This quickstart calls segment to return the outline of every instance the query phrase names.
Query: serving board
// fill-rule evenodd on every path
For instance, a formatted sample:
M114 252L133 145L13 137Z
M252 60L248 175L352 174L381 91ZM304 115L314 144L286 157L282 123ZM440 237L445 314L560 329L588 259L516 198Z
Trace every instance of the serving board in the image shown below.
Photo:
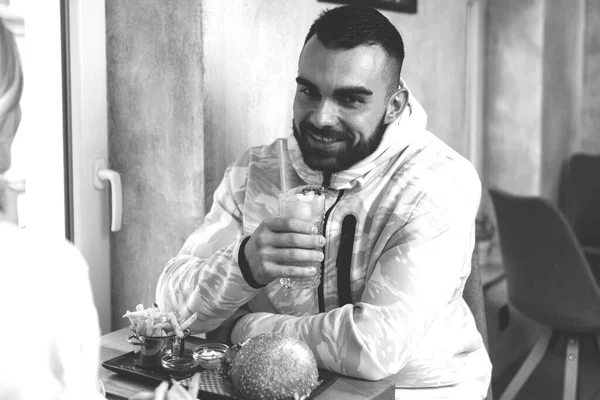
M156 386L163 381L171 381L171 377L164 369L147 369L141 368L135 364L135 355L133 351L110 359L102 363L102 366L108 370L126 376L131 379ZM235 399L242 400L242 398L228 381L223 380L217 369L207 370L201 367L197 367L197 371L193 372L200 372L200 384L197 398L204 400L212 400ZM314 389L309 398L313 398L322 392L334 382L336 378L334 374L326 371L319 370L319 380L322 381L320 385ZM207 342L202 339L197 339L197 343L194 343L196 338L191 337L186 339L185 343L195 346ZM189 378L178 380L182 384L188 388ZM191 355L192 349L185 347L184 353Z

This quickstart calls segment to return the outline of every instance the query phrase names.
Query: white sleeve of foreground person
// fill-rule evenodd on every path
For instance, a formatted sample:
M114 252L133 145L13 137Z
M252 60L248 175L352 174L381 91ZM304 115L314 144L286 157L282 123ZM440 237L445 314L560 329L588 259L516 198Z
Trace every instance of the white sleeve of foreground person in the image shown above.
M0 399L32 400L45 399L75 400L86 399L102 399L98 389L99 348L100 334L97 311L93 300L87 264L77 249L64 240L50 240L46 235L29 233L0 221L0 303L3 309L3 324L0 330L0 341L3 345L2 355L4 360L0 365Z
M371 380L387 378L393 375L399 386L421 387L453 385L465 378L460 369L461 355L475 352L484 347L474 325L473 318L462 298L463 285L474 243L474 222L480 199L480 188L477 178L467 179L463 177L432 187L415 206L410 218L406 224L398 227L395 235L391 237L387 250L378 261L375 268L367 279L361 300L317 315L303 316L278 315L269 313L253 313L240 318L230 337L234 343L262 333L281 332L304 340L315 353L319 367L349 376ZM448 338L443 327L447 322L455 324L459 332L462 325L470 332L474 333L473 339ZM445 347L451 348L446 355L450 365L439 365L432 354ZM421 360L413 360L416 353Z

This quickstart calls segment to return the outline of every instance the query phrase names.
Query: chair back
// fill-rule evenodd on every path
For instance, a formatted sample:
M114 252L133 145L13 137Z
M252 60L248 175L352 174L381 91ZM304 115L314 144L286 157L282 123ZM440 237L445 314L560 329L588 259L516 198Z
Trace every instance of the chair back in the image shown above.
M465 286L463 292L463 298L469 307L474 317L477 328L481 335L485 346L489 354L489 349L487 325L484 295L479 264L475 252L473 252L471 259L471 272L465 283ZM488 389L488 393L485 400L492 400L493 398L491 384Z
M565 331L600 331L600 290L571 227L564 216L555 206L545 199L537 196L517 196L492 188L490 193L497 220L501 251L507 279L508 301L524 314L542 324Z
M561 186L562 207L566 217L571 224L575 234L582 246L600 247L600 155L576 153L568 161Z

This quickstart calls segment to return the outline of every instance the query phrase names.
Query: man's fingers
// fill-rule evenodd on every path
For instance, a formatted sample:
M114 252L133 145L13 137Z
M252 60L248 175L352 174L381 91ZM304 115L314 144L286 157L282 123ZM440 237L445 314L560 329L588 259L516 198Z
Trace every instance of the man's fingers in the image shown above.
M274 232L293 232L300 233L316 235L319 232L312 222L307 221L296 218L286 217L281 217L270 220L268 225L270 229Z
M252 235L245 248L244 252L254 278L258 283L265 284L282 277L301 278L313 276L317 270L308 267L312 264L318 264L324 259L323 248L326 239L312 230L313 226L308 222L293 218L274 218L263 221Z
M325 240L323 236L317 235L310 235L294 233L284 233L275 235L273 239L274 241L273 246L281 248L293 248L316 249L321 248L325 245Z
M269 268L269 274L275 278L282 278L280 277L289 278L299 278L310 277L316 274L317 271L315 267L310 267L306 266L304 267L292 266L278 265L274 265Z
M321 262L324 256L322 252L318 250L303 249L297 248L281 248L277 249L274 249L269 256L269 261L273 262L277 264L290 265L309 262Z

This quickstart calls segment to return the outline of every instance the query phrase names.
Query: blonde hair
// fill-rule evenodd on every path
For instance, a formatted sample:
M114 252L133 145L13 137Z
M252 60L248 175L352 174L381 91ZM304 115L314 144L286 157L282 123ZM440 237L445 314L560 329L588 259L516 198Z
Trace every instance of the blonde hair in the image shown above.
M7 113L19 104L23 88L23 78L21 62L16 42L12 34L5 25L1 17L0 20L0 117Z

